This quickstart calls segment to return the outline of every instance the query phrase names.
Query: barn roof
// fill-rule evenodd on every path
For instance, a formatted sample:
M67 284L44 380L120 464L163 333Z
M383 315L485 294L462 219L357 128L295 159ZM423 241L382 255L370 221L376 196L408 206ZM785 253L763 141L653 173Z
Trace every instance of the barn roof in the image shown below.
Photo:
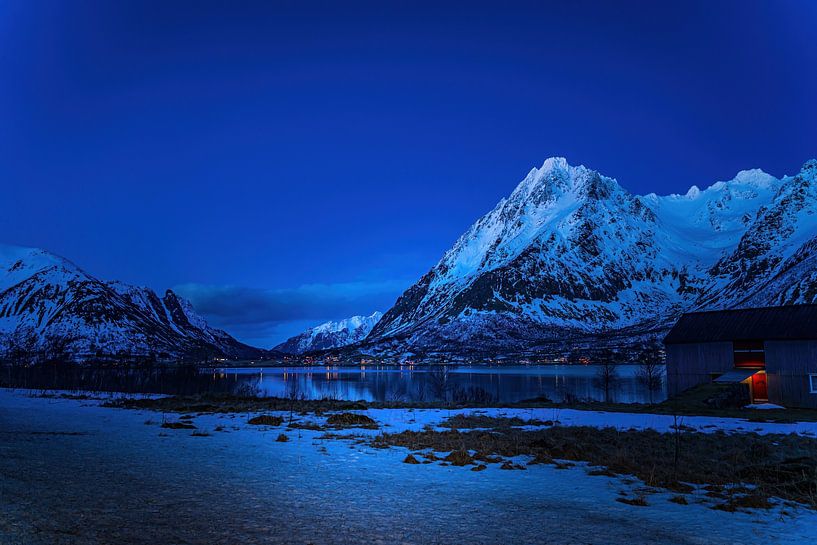
M672 344L706 342L719 342L741 340L817 340L817 304L771 307L687 313L682 315L664 339L665 344Z

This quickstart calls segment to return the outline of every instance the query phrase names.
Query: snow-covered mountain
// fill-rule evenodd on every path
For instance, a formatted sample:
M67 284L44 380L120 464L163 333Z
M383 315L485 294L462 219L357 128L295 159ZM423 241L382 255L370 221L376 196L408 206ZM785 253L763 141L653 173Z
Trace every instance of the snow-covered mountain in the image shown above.
M344 347L358 342L364 339L383 316L382 312L375 312L368 316L356 316L338 321L330 321L305 331L298 335L290 338L273 349L287 354L300 354L313 351Z
M209 327L202 317L196 314L189 302L169 290L161 298L151 289L96 279L68 260L39 249L0 245L0 355L36 354L48 357L70 357L81 360L103 357L138 357L175 358L190 356L258 357L262 351L240 343L223 331Z
M367 350L383 353L497 353L535 350L569 339L618 336L618 343L654 341L684 310L817 302L817 161L806 162L799 174L778 179L759 170L742 171L731 181L717 182L703 191L694 186L684 195L632 195L613 180L583 166L570 166L564 158L550 158L539 169L533 168L513 192L467 230L439 262L399 298L366 339Z

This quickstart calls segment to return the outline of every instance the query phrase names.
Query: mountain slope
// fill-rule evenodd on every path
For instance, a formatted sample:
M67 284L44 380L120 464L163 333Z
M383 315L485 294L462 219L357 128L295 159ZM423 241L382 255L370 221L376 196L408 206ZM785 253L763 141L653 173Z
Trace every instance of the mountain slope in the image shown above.
M699 306L725 308L740 306L760 306L814 303L817 283L817 161L813 160L806 163L796 176L788 178L769 203L760 209L755 219L743 235L734 250L720 260L711 271L717 282L698 303Z
M356 316L336 322L330 321L310 329L296 336L292 337L274 348L274 350L290 354L300 354L313 351L344 347L359 342L365 338L383 315L379 312L375 312L369 316Z
M150 289L96 279L68 260L41 250L0 245L0 353L31 353L69 356L81 360L102 357L145 357L178 358L184 356L258 357L262 352L237 341L224 332L210 327L193 310L190 303L168 290L162 298Z
M367 348L384 353L416 352L503 353L529 350L568 338L622 335L640 343L645 336L657 337L681 312L693 308L730 308L736 305L815 301L814 273L817 199L814 175L817 163L809 161L797 176L777 179L758 170L740 172L732 181L716 183L703 191L694 186L686 195L633 196L614 180L582 166L572 167L563 158L552 158L529 173L514 191L464 233L435 266L400 297L366 339Z

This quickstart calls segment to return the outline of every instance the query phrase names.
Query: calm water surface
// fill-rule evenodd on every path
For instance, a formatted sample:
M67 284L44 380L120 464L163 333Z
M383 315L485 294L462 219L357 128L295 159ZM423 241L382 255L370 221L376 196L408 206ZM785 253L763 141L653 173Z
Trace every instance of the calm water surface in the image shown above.
M258 386L263 395L284 397L292 392L309 399L331 398L350 400L383 401L431 401L438 397L442 388L441 381L445 381L444 388L449 396L458 390L478 389L499 402L512 402L543 396L555 401L561 401L568 395L581 399L603 400L603 392L593 385L598 368L591 365L560 365L556 366L465 366L451 367L447 379L441 379L439 374L424 367L368 366L364 368L329 366L278 368L224 368L213 371L226 379ZM621 379L613 394L613 401L624 403L641 403L649 401L649 392L636 379L638 365L623 365L617 367ZM665 384L660 391L653 393L653 400L657 402L666 398Z

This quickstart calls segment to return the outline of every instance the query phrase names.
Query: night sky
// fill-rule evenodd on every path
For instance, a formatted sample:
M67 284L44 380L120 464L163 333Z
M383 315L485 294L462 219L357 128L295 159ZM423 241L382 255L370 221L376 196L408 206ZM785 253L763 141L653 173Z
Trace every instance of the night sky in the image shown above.
M0 241L44 248L69 258L96 276L164 289L176 288L212 321L244 340L266 348L309 324L388 308L400 292L428 270L472 222L506 196L530 169L554 154L602 171L635 193L673 193L733 177L738 170L759 167L777 176L795 173L805 160L817 156L817 2L578 2L421 4L417 2L170 2L5 0L0 7Z

